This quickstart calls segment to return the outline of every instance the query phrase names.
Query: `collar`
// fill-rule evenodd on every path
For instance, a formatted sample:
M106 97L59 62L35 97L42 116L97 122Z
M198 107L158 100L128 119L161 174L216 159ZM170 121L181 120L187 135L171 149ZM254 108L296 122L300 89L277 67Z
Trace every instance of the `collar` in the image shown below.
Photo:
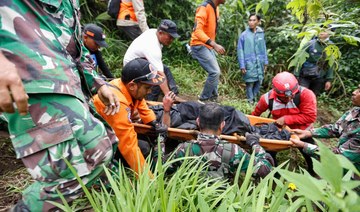
M211 134L202 133L200 132L197 137L199 139L209 139L214 140L215 139L219 140L219 137L215 135Z
M360 120L360 107L358 106L356 106L352 108L351 111L351 115L354 117L358 117Z
M258 26L257 25L255 33L261 33L264 32L262 28ZM251 27L247 27L247 30L253 33L254 33L250 28Z

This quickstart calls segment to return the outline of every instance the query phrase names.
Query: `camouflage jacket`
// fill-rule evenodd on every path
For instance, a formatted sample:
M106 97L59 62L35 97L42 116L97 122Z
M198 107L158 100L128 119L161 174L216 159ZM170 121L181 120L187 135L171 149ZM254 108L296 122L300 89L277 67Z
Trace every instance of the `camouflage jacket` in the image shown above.
M0 49L7 58L16 65L18 72L21 77L27 93L56 93L73 95L84 101L84 96L81 89L80 74L76 64L82 61L85 65L87 61L82 50L81 31L79 18L80 16L80 9L78 0L2 0L0 2ZM84 71L86 82L92 93L95 93L99 87L105 83L93 70L93 66L87 65Z
M316 128L311 130L312 136L315 138L339 138L338 144L333 150L334 153L343 155L347 158L360 170L360 107L355 107L348 111L334 124L325 125L320 128ZM304 148L305 152L311 155L314 155L318 148L316 145L307 144Z
M203 156L204 162L209 162L209 171L218 172L221 177L234 177L239 164L243 157L246 157L241 168L241 172L245 172L248 167L250 159L250 155L243 149L240 146L220 140L220 138L214 135L203 134L201 132L198 136L197 140L188 141L181 144L177 147L174 154L175 158L179 158L187 156L187 149L189 148L188 156ZM254 176L260 177L264 177L271 171L273 163L273 159L265 151L260 145L255 145L252 147L252 151L255 151L254 172ZM181 163L180 163L175 164L180 167Z

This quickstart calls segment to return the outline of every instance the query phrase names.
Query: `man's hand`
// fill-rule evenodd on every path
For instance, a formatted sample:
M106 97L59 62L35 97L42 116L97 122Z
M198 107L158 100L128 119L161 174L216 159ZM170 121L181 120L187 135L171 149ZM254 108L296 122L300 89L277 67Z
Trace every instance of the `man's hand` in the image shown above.
M225 48L222 46L218 44L216 44L213 46L215 51L220 54L222 55L225 54Z
M120 107L120 103L119 100L115 94L109 89L107 85L104 85L99 88L98 93L99 98L106 107L105 108L103 112L107 115L114 115L114 114L119 112Z
M0 77L0 112L14 113L16 106L20 115L26 115L28 111L28 96L25 91L24 87L15 65L12 63L0 52L0 62L1 66Z
M284 116L282 117L281 117L276 120L275 119L275 124L282 127L283 126L285 125L285 120Z
M242 68L241 71L243 75L246 74L246 69L244 68Z
M224 53L225 55L225 48L222 46L218 44L214 41L211 41L210 44L210 46L212 46L216 52L223 55Z
M325 84L325 91L329 91L332 85L330 81L327 81Z
M176 96L171 90L170 92L166 94L163 98L163 108L164 112L170 112L171 108L174 103Z
M304 139L307 138L312 137L312 136L311 132L307 130L293 129L291 132L295 133L300 139Z
M305 142L304 142L299 139L290 138L290 140L292 143L292 147L304 148L305 144Z
M253 134L246 132L245 134L246 140L246 144L250 146L251 147L256 144L259 144L260 136L255 134Z
M168 127L165 125L161 123L156 121L155 119L154 121L153 121L149 123L153 128L154 129L156 134L159 135L159 134L163 134L167 135Z

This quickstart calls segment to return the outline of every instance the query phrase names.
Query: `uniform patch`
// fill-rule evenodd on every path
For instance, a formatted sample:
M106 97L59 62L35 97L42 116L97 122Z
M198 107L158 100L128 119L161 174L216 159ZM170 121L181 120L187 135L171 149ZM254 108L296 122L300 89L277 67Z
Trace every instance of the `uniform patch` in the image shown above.
M132 122L131 119L131 109L130 108L126 108L126 110L128 113L128 115L127 116L130 123Z

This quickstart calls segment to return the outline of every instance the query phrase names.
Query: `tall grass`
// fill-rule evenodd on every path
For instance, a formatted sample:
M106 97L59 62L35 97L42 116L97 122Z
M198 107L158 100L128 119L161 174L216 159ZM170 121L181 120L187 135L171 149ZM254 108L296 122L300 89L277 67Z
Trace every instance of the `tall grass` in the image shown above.
M344 157L334 154L323 145L320 145L320 161L314 161L314 169L321 179L310 176L306 171L302 170L303 173L296 173L287 170L285 162L273 170L268 176L256 183L252 179L254 156L253 153L246 173L240 173L239 167L233 183L221 178L210 178L206 176L207 164L203 162L201 157L187 157L180 159L172 159L163 164L159 160L156 164L153 179L147 174L141 174L137 179L132 172L121 166L118 174L105 168L109 186L102 185L101 190L88 192L87 188L82 184L86 192L86 199L71 206L56 204L64 211L80 210L80 205L84 205L86 201L90 204L93 211L212 211L330 211L360 211L360 197L353 189L360 186L360 182L350 180L352 172L359 173L353 165ZM169 176L166 172L172 164L180 161L182 159L182 164L176 172ZM275 177L275 173L280 173L281 177ZM147 168L144 173L150 170ZM344 168L349 171L345 172Z

